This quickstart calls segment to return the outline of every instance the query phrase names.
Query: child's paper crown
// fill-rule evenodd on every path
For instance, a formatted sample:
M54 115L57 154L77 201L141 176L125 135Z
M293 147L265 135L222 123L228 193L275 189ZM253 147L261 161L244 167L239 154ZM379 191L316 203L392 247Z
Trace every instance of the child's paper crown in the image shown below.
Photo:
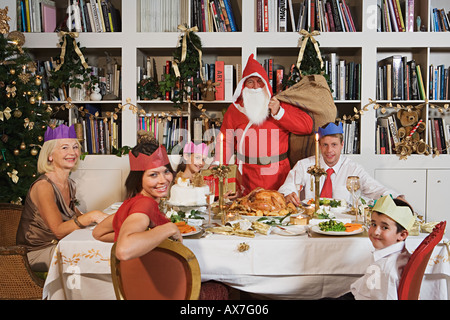
M409 207L405 206L397 206L389 194L388 196L380 197L376 202L372 210L386 215L402 226L409 231L412 227L415 221L415 218Z
M203 143L196 145L194 142L190 141L184 146L183 153L186 154L201 154L205 157L209 156L208 155L208 148L206 144L204 143Z
M149 156L141 153L136 157L132 154L131 150L129 153L130 171L144 171L164 166L170 163L165 147L161 145L153 154Z
M327 135L338 134L343 134L343 127L342 122L338 122L340 123L337 125L334 123L330 122L325 128L319 127L318 131L319 135L320 139L321 138Z
M56 139L64 139L71 138L75 139L77 138L75 130L74 125L72 125L69 127L63 124L62 124L57 127L57 128L53 129L49 126L46 131L44 137L44 142Z

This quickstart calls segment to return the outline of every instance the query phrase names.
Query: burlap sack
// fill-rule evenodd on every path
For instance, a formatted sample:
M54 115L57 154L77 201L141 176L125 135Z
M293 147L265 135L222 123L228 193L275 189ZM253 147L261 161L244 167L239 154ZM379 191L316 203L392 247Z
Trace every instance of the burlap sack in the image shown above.
M300 108L309 114L313 120L313 132L308 135L301 135L290 134L288 155L291 167L295 165L298 160L314 155L315 150L314 145L314 133L317 132L319 127L329 122L334 122L337 116L337 109L335 104L329 87L325 78L321 75L309 75L303 77L299 82L275 96L279 100Z

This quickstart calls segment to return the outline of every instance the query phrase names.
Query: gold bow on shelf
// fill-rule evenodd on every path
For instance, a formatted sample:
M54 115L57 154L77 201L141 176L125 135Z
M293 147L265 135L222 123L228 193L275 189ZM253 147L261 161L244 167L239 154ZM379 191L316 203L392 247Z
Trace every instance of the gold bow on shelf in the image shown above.
M297 63L297 67L300 71L300 66L303 59L304 51L305 51L308 40L311 40L315 48L316 53L318 58L321 63L321 69L323 68L324 64L319 48L319 46L317 42L314 37L320 35L320 31L314 31L310 33L304 29L303 29L298 33L303 36L302 41L301 47L298 58Z
M187 55L187 39L189 39L193 46L198 52L199 54L199 58L200 76L202 80L204 80L202 62L202 51L195 46L190 39L190 33L193 32L198 32L198 28L197 26L191 27L193 28L188 28L183 25L179 25L178 28L180 31L184 32L184 35L182 43L182 50L181 61L173 61L173 67L176 77L180 77L181 75L178 66L179 63L183 63L186 59Z
M56 66L55 71L58 71L64 63L64 58L66 50L67 41L65 35L69 35L73 40L74 48L81 61L84 68L86 69L89 67L82 53L77 44L76 39L80 35L76 32L70 32L60 31L59 35L63 38L63 44L61 48L60 60L61 62L60 64Z

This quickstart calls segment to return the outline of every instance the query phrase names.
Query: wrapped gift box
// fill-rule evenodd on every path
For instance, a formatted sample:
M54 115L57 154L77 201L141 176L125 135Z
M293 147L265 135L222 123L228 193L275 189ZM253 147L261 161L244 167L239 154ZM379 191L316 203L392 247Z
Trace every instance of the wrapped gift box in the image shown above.
M241 176L239 171L237 165L230 165L228 166L230 170L227 175L227 176L224 180L224 193L226 193L230 190L233 194L236 193L239 189ZM215 190L215 195L218 196L219 192L219 181L218 177L214 177L213 172L211 169L201 170L202 176L203 176L205 180L211 179L215 179L216 183Z

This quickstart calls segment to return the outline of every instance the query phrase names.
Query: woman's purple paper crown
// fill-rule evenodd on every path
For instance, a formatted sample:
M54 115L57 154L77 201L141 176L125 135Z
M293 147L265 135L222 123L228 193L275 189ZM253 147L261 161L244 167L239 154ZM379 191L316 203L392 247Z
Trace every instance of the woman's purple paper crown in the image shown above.
M63 124L56 127L58 128L53 129L49 126L46 131L44 137L44 142L56 139L68 139L66 138L72 139L76 139L77 138L75 130L74 125L72 125L69 127Z

